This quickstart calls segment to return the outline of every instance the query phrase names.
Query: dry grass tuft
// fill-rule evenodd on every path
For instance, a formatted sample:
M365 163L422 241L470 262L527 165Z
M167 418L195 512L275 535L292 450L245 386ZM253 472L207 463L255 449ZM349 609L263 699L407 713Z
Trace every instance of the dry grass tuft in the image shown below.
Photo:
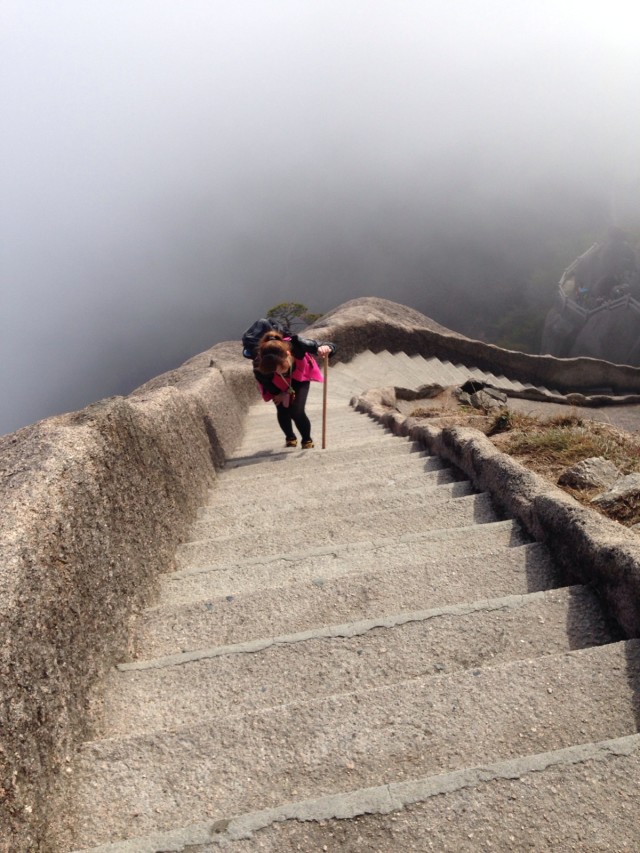
M495 417L492 423L488 425L487 433L499 449L517 458L525 465L556 485L560 474L567 468L589 457L602 457L614 463L623 475L640 471L640 436L619 431L610 425L580 417L573 413L544 419L505 410ZM640 496L620 501L614 506L602 513L627 525L640 522ZM581 490L561 487L580 502L588 506L598 490Z
M529 414L506 407L492 414L483 414L478 410L462 406L449 390L434 399L407 410L412 416L433 419L441 426L471 426L484 432L498 449L512 456L550 482L557 486L560 474L567 468L589 457L602 457L612 462L622 474L640 472L640 435L619 430L609 424L594 420L574 409L551 416ZM598 511L629 526L640 522L640 496L619 501L613 508ZM582 490L559 486L583 504L594 508L590 501L601 489Z
M581 418L574 414L563 415L546 419L542 419L522 414L509 413L509 427L499 431L506 434L501 441L494 441L507 453L519 457L541 473L558 473L581 460L591 457L603 457L611 461L625 474L640 470L640 437L624 433L606 424ZM490 427L487 434L493 437L497 433L492 433Z

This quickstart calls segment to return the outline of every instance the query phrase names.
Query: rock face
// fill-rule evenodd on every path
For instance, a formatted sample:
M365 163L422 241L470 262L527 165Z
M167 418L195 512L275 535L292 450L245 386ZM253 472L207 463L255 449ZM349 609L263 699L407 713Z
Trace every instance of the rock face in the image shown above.
M546 319L542 337L541 352L561 357L587 356L619 364L640 365L640 274L636 254L620 230L613 228L604 242L595 244L568 267L561 278L558 295Z
M578 489L609 488L618 478L621 474L613 463L601 457L591 457L580 462L564 471L559 478L559 484Z
M638 342L640 335L640 302L628 295L588 309L581 306L561 292L546 319L543 332L541 352L564 358L583 356L605 360L618 364L640 365L640 349Z
M640 495L640 474L635 473L622 477L612 484L607 491L593 499L592 503L602 507L612 507L620 501L632 499L638 499Z

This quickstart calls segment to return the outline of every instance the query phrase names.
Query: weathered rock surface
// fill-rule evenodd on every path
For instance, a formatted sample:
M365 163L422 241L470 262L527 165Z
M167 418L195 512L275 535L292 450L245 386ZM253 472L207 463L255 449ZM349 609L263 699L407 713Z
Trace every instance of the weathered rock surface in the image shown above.
M601 507L607 507L614 506L617 502L640 497L640 474L632 473L619 479L604 493L593 498L592 503Z
M159 573L171 567L175 551L207 490L216 481L216 468L242 435L242 415L256 394L249 366L235 359L235 348L223 343L125 397L110 398L73 413L51 418L0 438L0 623L4 632L0 649L0 827L0 851L46 850L46 825L55 804L51 786L63 778L73 743L84 728L86 690L110 663L127 649L129 617L153 596Z
M612 462L602 457L591 457L577 463L564 471L558 479L558 484L578 489L609 488L620 476L620 472Z
M507 401L507 395L487 388L476 392L470 396L470 400L471 404L474 408L478 408L487 411L504 407Z

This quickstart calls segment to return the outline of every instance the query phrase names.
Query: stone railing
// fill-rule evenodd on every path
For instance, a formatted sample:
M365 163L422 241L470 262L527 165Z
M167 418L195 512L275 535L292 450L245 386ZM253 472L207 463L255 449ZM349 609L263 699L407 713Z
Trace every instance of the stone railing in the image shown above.
M249 362L239 357L239 343L218 345L172 372L156 378L128 396L105 399L78 412L50 418L0 438L0 622L2 633L0 660L0 851L47 850L46 827L56 800L51 793L65 777L74 742L87 735L84 722L87 691L107 666L126 654L129 620L153 597L159 574L171 568L175 550L217 476L216 472L242 435L244 414L250 402L258 398Z
M368 414L396 434L408 437L459 468L480 492L489 492L495 505L509 517L517 519L533 540L547 544L566 585L577 583L590 584L606 604L609 617L617 624L621 635L630 638L640 637L640 538L637 533L581 504L567 493L496 448L486 436L477 430L458 426L440 428L418 418L400 414L397 401L420 399L415 393L402 388L387 387L383 389L371 389L352 402L357 410Z
M88 692L106 668L126 654L130 621L155 596L159 574L171 569L175 551L229 452L238 445L248 404L258 399L250 363L240 355L240 342L228 342L195 357L178 369L148 382L127 397L108 398L78 412L51 418L0 438L0 624L3 630L0 657L0 853L47 850L46 829L51 811L60 805L50 791L62 789L74 743L87 736L85 710ZM418 312L384 299L366 298L351 301L324 316L307 334L337 342L339 359L347 361L363 349L401 351L436 356L527 381L575 391L604 385L619 393L640 392L640 370L587 359L566 360L509 352L453 333Z
M493 345L473 340L444 328L415 310L379 298L363 298L350 301L325 316L311 329L314 336L328 334L338 343L340 360L348 360L362 350L370 349L376 352L383 350L433 356L471 367L475 367L525 382L554 388L562 392L584 392L596 389L609 389L614 395L640 394L640 368L618 365L587 357L564 359L505 350Z

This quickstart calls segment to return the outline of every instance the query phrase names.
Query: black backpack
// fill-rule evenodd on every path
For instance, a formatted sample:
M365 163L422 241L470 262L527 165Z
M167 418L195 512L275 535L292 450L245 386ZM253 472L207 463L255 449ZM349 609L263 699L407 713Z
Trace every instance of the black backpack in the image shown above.
M276 331L286 336L290 335L288 331L279 321L264 318L260 318L253 323L242 336L243 356L246 358L253 359L255 355L255 350L260 340L268 331Z

